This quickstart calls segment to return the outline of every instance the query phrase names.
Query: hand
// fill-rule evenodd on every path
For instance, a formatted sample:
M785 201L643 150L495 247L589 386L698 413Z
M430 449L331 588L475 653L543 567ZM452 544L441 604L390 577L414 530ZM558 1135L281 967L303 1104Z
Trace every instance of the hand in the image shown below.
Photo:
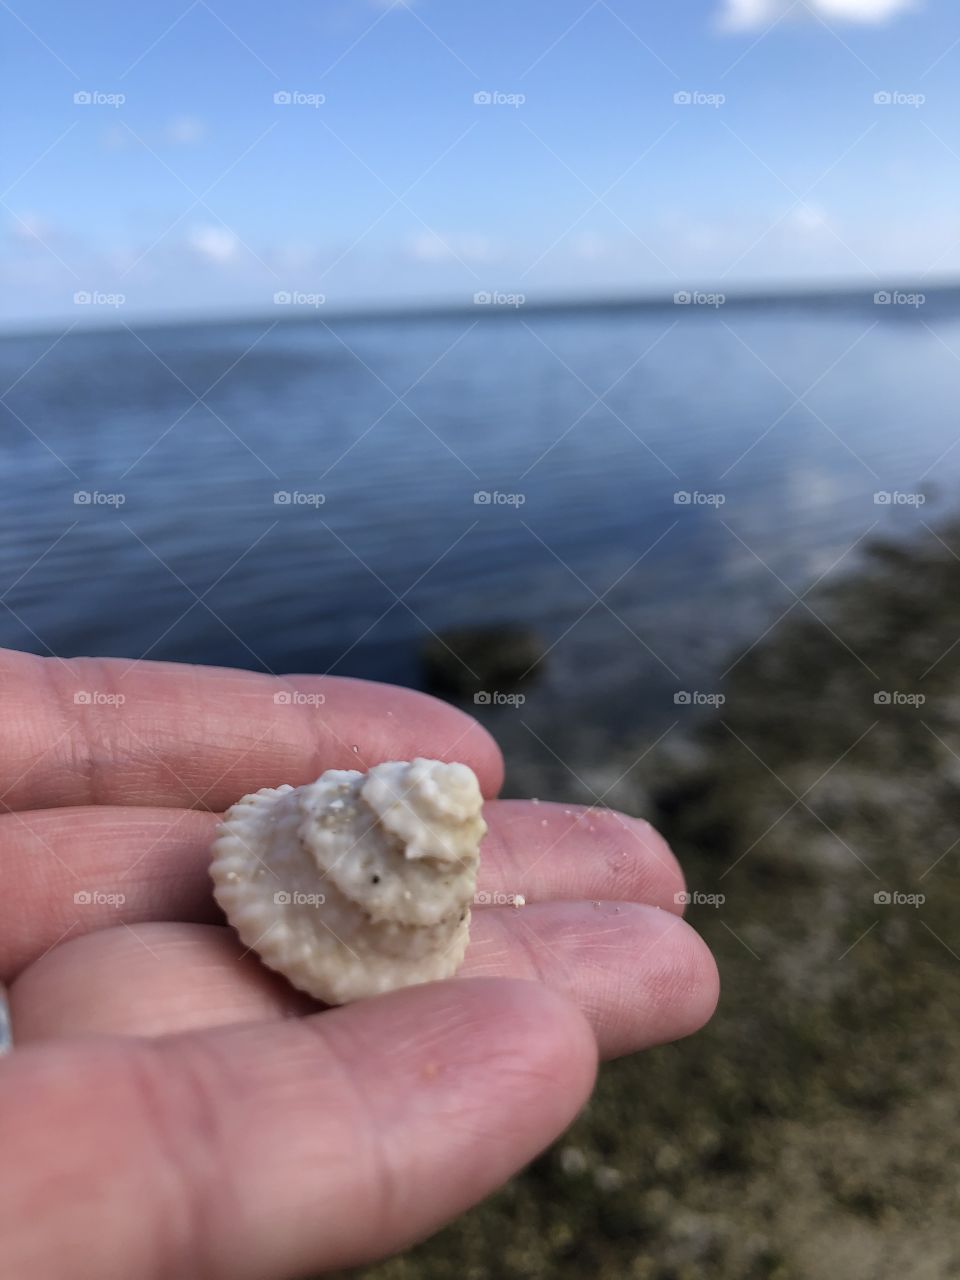
M220 1277L224 1280L274 1280L367 1261L418 1240L494 1189L562 1131L585 1101L593 1082L596 1056L628 1052L690 1033L708 1020L718 995L714 961L674 904L683 879L669 849L647 824L604 811L513 801L489 801L478 889L494 904L475 909L467 960L457 978L322 1012L246 952L215 909L206 868L218 812L257 787L310 781L327 768L364 768L417 755L468 762L491 797L501 783L500 753L482 727L452 707L403 689L325 677L272 678L246 672L106 660L63 661L0 652L0 867L0 978L8 984L16 1051L0 1061L0 1124L5 1158L0 1171L0 1276L41 1280ZM524 894L528 906L496 905L512 894Z

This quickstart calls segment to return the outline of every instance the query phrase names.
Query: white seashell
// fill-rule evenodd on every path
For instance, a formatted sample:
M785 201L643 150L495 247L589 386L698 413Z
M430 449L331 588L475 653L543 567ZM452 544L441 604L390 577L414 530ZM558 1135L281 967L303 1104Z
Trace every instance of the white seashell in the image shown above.
M367 772L330 770L310 785L262 790L244 797L227 812L212 847L214 895L245 945L300 989L325 1002L338 1004L413 984L450 977L461 964L467 945L480 842L487 829L481 814L482 798L476 777L468 766L418 758L411 762L386 762Z

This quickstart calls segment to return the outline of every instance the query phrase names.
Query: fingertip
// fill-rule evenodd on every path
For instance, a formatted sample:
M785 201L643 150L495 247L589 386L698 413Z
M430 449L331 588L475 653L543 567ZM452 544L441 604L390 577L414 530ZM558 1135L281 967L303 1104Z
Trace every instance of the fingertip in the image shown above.
M696 958L697 974L694 984L696 999L692 1002L689 1028L682 1034L687 1035L697 1032L711 1020L718 1006L721 992L721 979L716 959L710 947L699 934L687 925L693 935Z
M589 810L588 822L608 845L632 856L635 871L641 875L654 873L655 878L648 884L642 878L635 886L640 893L651 891L653 895L649 900L653 905L661 906L671 914L683 916L686 902L686 882L683 870L672 848L664 836L646 819L630 816L611 809L598 808Z
M654 944L660 952L661 989L659 993L660 1017L659 1041L666 1042L681 1039L698 1032L712 1017L718 1004L720 989L719 971L713 953L701 936L685 921L669 913L659 912L660 920L652 922Z

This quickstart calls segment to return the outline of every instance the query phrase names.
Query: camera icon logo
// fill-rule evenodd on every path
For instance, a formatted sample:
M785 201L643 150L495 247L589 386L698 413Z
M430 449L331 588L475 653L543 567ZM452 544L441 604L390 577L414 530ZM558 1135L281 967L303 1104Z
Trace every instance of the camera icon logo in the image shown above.
M74 895L73 900L75 905L90 905L93 900L93 894L89 891L77 891Z
M673 500L676 505L691 505L691 493L688 491L678 491L674 493Z
M489 305L492 301L492 296L490 292L486 291L478 291L473 296L474 305Z
M890 91L878 91L873 96L874 105L890 105L892 101L892 95Z
M273 94L273 101L275 105L290 105L292 101L292 93L289 91L278 91Z
M477 705L487 705L491 704L492 698L489 691L479 691L474 694L474 703Z
M279 505L290 505L291 501L291 495L289 491L278 491L274 493L273 498L274 504Z
M475 505L491 505L492 496L489 491L475 491L473 499Z
M877 505L891 505L891 493L888 491L879 491L874 494L874 503Z
M87 291L76 291L73 296L73 301L75 305L87 305L91 304L92 300L91 294Z
M879 691L874 694L874 698L873 700L875 705L890 705L892 701L892 696L890 692L886 691Z
M675 305L690 305L692 300L691 292L684 290L674 292L673 299Z
M92 696L90 692L81 690L74 693L73 698L74 705L92 705Z
M93 497L89 491L78 491L74 493L73 500L75 505L90 505Z
M279 291L274 293L273 298L274 304L281 305L287 305L291 303L292 299L290 292L286 291Z
M886 290L880 290L874 293L874 305L890 305L892 301L892 296L890 292Z
M690 91L678 91L673 94L673 102L677 105L690 105L692 102L692 95Z
M290 905L292 900L291 894L286 891L279 891L274 893L273 898L275 905Z
M674 894L674 901L676 905L690 905L692 900L692 896L689 891L679 891Z
M889 905L892 901L892 896L890 892L886 891L876 891L873 898L875 905Z
M290 705L292 701L292 697L289 691L279 691L273 695L273 701L275 705Z
M492 93L488 91L480 91L473 94L473 101L475 105L490 105L492 102Z
M690 705L692 700L690 692L686 691L676 691L673 700L675 705Z
M73 94L73 101L75 105L88 105L92 103L92 94L88 91L78 91Z

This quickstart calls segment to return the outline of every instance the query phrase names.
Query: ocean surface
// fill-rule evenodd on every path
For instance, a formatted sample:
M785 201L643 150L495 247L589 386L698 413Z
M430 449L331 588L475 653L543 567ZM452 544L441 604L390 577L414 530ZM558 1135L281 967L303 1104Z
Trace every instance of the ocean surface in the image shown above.
M420 684L419 649L427 635L465 624L518 624L536 629L550 651L522 709L532 730L556 720L648 727L675 713L677 693L710 694L727 668L787 612L805 611L804 591L854 568L871 537L921 535L950 504L960 468L960 292L928 292L922 305L874 303L872 294L742 303L494 310L366 318L270 316L245 323L128 327L0 338L0 448L4 493L0 516L0 644L37 652L90 653L226 664L280 672L334 672Z

